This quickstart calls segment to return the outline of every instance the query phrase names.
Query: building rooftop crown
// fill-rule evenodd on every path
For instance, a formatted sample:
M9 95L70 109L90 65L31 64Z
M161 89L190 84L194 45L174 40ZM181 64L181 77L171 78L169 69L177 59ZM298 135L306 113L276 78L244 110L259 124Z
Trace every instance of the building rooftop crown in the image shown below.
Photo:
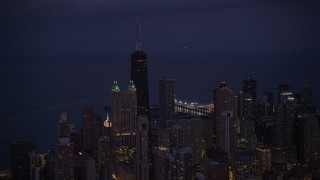
M112 87L112 92L120 92L121 91L117 81L114 81ZM131 92L136 92L136 88L134 83L131 79L128 86L128 90Z
M136 88L133 81L131 79L128 86L128 90L132 92L136 92Z
M113 85L112 86L112 92L120 92L120 88L117 82L118 81L114 81Z

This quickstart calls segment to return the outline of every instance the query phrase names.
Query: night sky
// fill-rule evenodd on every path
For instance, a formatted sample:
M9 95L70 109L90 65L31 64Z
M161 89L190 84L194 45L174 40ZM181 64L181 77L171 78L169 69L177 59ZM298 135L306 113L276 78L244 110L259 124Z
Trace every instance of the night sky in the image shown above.
M142 17L142 49L148 54L149 66L149 77L151 104L158 104L158 80L163 77L173 77L176 81L176 97L180 99L193 100L207 103L212 101L213 89L217 87L220 81L226 81L236 93L240 90L242 80L250 76L257 81L259 96L264 89L276 92L277 85L282 82L288 83L292 91L297 92L304 84L312 85L315 104L320 105L320 2L309 0L194 0L64 0L1 0L0 5L0 101L0 138L8 141L23 140L33 140L39 152L54 148L54 142L57 137L57 124L60 112L68 112L70 119L76 126L78 131L81 127L81 109L86 104L92 104L97 114L103 114L103 107L111 102L110 91L113 80L118 80L122 88L126 90L130 77L130 56L135 47L136 17ZM0 142L0 170L9 168L9 146ZM42 107L31 110L34 107Z

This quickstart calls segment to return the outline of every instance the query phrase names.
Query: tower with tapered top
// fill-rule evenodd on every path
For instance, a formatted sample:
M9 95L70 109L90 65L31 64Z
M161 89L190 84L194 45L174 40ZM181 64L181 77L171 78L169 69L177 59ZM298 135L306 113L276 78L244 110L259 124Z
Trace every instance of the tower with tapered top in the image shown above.
M137 102L137 114L140 115L148 115L149 117L149 99L148 78L148 74L147 55L142 51L141 44L141 30L140 19L138 19L137 22L136 47L135 51L131 54L131 79L134 83L136 88Z

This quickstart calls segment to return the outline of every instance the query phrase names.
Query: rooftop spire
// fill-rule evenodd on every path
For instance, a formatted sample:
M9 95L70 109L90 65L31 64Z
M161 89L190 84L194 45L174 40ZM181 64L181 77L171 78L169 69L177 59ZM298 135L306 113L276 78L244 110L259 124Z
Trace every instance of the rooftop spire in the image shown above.
M141 30L140 17L138 17L136 21L137 25L137 30L136 34L137 32L136 37L136 51L139 51L140 53L141 49Z

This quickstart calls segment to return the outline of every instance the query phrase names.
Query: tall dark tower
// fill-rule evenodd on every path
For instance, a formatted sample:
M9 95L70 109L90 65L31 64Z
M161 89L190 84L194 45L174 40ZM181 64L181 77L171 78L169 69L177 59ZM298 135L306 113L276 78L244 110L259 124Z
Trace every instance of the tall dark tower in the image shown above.
M149 115L150 110L149 109L149 97L148 80L147 55L142 51L141 46L141 32L140 19L138 19L137 22L137 27L138 25L137 31L136 50L132 53L131 58L131 79L134 83L137 90L137 114L140 115Z
M167 128L172 126L168 124L173 123L175 109L174 90L174 79L164 78L160 80L159 81L159 107L160 113L159 115L161 119L161 128Z
M278 90L278 103L280 106L281 102L281 93L288 91L289 91L289 85L287 84L281 83L280 85L279 83Z
M229 122L227 122L227 118L225 114L227 112L231 114L233 113L234 109L234 95L232 91L230 90L225 82L221 82L217 89L214 90L214 101L213 99L215 110L215 139L215 145L220 148L224 151L228 152L226 144L228 144L229 140L229 135L228 133L230 128L229 127Z
M35 147L34 143L30 141L16 141L15 143L11 144L11 178L14 180L26 179L30 179L31 175L31 171L30 152L34 151Z
M302 100L304 102L301 102L305 105L312 105L312 90L311 86L309 86L305 85L307 86L303 86L301 90Z
M250 78L248 78L242 81L242 102L241 115L242 119L247 120L253 120L255 115L254 114L254 106L256 103L256 81Z
M242 81L242 90L245 94L249 94L251 96L253 103L256 103L256 81L252 79L249 76L248 78Z

